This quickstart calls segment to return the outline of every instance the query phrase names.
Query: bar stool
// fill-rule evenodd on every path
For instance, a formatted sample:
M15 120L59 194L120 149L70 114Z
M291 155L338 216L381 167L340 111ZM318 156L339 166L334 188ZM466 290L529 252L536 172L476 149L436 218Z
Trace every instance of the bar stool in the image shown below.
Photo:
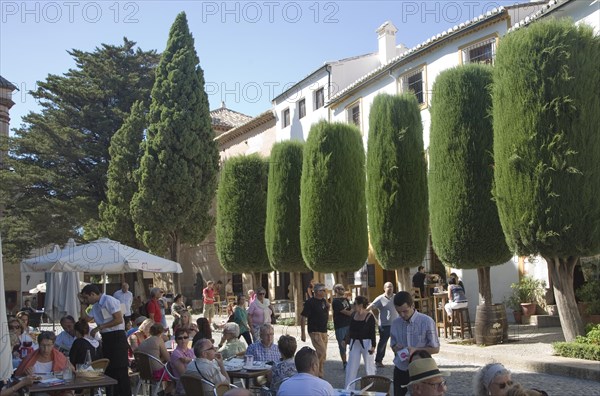
M465 339L465 332L469 331L470 338L473 338L473 334L472 332L469 313L468 308L460 308L456 309L452 309L452 319L451 334L451 338L454 339L455 332L460 334L461 339Z

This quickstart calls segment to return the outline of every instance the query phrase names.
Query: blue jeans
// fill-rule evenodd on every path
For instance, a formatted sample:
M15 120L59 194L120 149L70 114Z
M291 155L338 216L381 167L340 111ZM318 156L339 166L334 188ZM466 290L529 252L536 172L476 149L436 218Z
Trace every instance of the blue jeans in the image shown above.
M379 326L379 334L380 336L379 341L377 344L377 351L376 353L375 362L382 362L383 358L384 358L388 340L390 338L390 334L391 324L386 326Z
M340 356L342 356L344 361L345 361L347 345L342 346L342 343L344 340L349 331L349 326L339 328L335 329L336 340L337 340L340 353Z

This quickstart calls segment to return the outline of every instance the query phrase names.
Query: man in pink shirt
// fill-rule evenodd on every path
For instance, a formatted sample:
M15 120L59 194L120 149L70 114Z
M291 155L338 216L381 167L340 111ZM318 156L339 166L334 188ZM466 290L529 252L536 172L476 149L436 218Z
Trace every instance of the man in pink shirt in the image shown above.
M214 292L215 294L214 285L214 281L207 281L207 287L203 289L204 312L204 316L210 324L215 314L214 301Z

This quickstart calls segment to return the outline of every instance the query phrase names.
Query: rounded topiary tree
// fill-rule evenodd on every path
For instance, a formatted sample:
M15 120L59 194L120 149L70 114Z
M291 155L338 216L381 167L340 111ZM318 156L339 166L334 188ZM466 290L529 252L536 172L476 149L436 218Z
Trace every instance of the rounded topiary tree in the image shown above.
M496 205L492 198L493 170L493 127L490 113L491 101L492 67L472 64L449 69L439 74L433 86L429 157L429 194L432 242L437 255L445 264L462 269L478 269L480 299L486 304L491 304L490 267L507 261L511 258L500 224Z
M300 188L302 168L303 143L296 141L284 141L274 145L271 151L269 166L267 204L267 213L265 233L266 248L270 264L274 270L288 272L305 272L310 271L304 263L300 246Z
M304 261L312 270L322 272L349 271L356 270L364 265L368 252L368 244L365 193L364 151L360 131L355 127L347 124L322 122L312 125L304 150L301 184L301 212L300 233L301 247Z
M377 259L384 269L398 269L398 279L403 288L411 287L409 267L420 265L425 254L428 235L428 222L426 166L423 141L423 131L418 103L413 93L399 96L381 94L376 97L372 106L369 119L369 139L367 155L367 195L369 227L371 241Z
M507 34L498 47L496 64L494 69L493 106L495 175L495 194L500 219L509 247L521 255L540 254L547 262L565 338L568 342L585 331L577 308L573 288L573 271L579 257L596 255L600 250L600 136L600 96L595 88L600 86L600 37L595 36L592 28L563 20L550 20L535 23Z
M217 213L216 240L217 252L220 263L224 269L230 272L258 272L271 270L267 256L264 239L265 230L268 165L264 159L257 154L248 156L239 156L228 159L223 165L217 195Z

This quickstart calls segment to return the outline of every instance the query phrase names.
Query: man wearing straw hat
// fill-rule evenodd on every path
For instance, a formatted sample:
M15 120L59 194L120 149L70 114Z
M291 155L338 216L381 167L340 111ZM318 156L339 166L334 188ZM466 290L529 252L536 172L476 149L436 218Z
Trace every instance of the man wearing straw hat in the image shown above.
M434 359L432 358L426 358L424 359L417 359L410 363L408 367L410 382L406 385L402 385L402 387L408 387L411 396L444 396L447 390L446 381L443 377L450 376L449 372L440 371Z

